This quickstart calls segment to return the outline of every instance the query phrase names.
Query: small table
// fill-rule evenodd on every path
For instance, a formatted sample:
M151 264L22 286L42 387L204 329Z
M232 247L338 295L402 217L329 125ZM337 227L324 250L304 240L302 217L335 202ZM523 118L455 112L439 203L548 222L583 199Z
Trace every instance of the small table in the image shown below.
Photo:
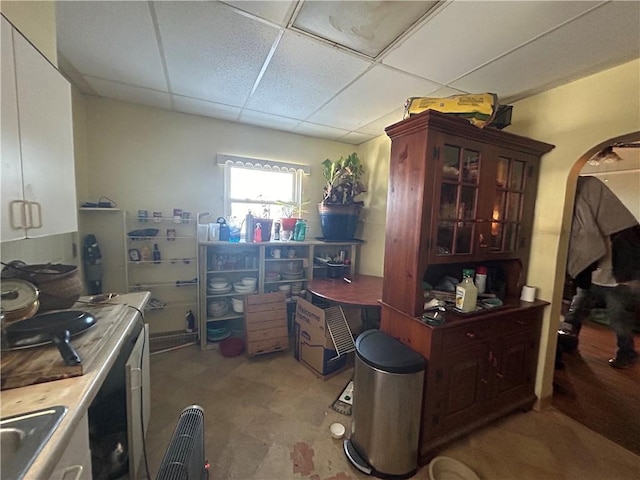
M379 328L380 310L379 300L381 300L383 279L379 277L364 275L354 275L351 279L350 283L341 278L337 279L325 278L316 278L307 283L307 290L314 296L335 304L343 306L354 307L360 308L362 312L362 318L365 329L370 328Z

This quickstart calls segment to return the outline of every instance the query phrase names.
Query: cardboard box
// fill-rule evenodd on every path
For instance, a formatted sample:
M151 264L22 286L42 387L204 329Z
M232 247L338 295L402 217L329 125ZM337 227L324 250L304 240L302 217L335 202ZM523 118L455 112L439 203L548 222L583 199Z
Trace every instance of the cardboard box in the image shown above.
M295 344L294 355L296 359L320 378L326 379L350 366L349 360L352 354L342 355L338 357L325 321L325 313L323 309L316 306L300 298L297 302L295 322Z

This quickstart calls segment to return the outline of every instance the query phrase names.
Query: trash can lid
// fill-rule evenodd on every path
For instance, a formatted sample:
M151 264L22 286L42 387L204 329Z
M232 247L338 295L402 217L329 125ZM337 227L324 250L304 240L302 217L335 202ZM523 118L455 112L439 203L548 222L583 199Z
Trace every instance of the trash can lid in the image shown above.
M419 354L403 344L398 340L379 330L367 330L358 336L356 340L356 352L359 358L369 365L380 370L391 373L414 373L424 370L427 361Z

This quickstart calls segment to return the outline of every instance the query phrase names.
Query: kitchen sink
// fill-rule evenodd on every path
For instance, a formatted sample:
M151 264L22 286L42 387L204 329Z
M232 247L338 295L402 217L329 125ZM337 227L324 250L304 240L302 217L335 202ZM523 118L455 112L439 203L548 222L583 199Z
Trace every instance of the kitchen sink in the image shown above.
M18 479L22 478L59 424L67 411L67 407L61 406L52 407L0 419L0 478Z

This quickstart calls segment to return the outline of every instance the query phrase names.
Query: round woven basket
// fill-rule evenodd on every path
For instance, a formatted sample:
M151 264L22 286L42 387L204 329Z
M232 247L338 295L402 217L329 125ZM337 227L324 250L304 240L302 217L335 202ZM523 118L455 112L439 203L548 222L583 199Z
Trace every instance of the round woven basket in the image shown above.
M76 265L50 264L42 265L22 265L18 269L14 269L11 275L14 278L19 278L30 282L37 286L40 292L40 305L39 312L60 309L70 309L82 293L83 288L78 269Z

